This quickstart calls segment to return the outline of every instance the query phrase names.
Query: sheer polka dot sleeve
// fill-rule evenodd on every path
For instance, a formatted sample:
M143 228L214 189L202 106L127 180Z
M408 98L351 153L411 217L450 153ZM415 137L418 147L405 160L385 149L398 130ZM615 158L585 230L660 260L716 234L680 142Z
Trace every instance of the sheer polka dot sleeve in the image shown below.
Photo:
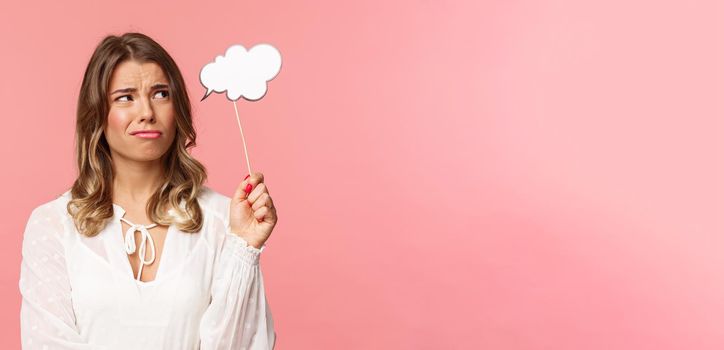
M248 244L244 239L219 225L215 229L224 237L217 251L217 260L211 290L211 302L201 319L200 328L200 350L242 349L251 350L270 350L274 348L276 339L271 312L265 293L263 278L259 263L259 258L265 246L258 249Z
M61 240L63 229L60 214L53 215L53 208L39 207L33 210L26 225L22 242L22 257L20 269L19 289L22 297L20 319L22 349L60 349L77 350L98 349L84 342L76 327L63 245Z

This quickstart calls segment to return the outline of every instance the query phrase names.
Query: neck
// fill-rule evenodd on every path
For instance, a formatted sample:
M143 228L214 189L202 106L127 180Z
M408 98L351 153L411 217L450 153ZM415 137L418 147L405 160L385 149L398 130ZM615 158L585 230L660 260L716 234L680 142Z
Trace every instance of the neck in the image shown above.
M113 162L114 171L113 188L113 199L114 203L146 203L151 196L163 183L163 167L160 159L149 161L137 161L125 159L121 157L114 157Z

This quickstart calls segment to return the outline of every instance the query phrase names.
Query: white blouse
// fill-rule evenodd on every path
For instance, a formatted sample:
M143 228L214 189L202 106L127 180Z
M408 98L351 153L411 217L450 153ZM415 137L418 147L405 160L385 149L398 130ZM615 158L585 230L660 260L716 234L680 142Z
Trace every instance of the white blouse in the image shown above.
M22 349L95 349L174 349L274 349L276 338L271 311L266 297L259 259L264 247L257 249L229 230L229 198L203 185L199 200L204 219L203 227L196 233L184 233L172 224L168 228L155 280L144 282L134 275L128 257L135 249L134 229L143 232L138 247L140 257L145 249L155 250L150 235L146 236L139 224L123 233L121 222L125 209L113 203L114 216L97 236L90 238L78 233L65 206L71 198L69 190L53 200L36 207L31 213L24 232L19 287L22 297L20 317Z

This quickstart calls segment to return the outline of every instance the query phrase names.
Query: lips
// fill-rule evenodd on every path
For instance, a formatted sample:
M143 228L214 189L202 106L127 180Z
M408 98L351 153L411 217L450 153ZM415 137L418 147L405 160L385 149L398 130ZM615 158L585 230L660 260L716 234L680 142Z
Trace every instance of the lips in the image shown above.
M148 139L155 139L160 137L161 133L160 131L156 130L138 130L131 133L131 134L137 137Z
M161 131L157 130L153 130L149 129L150 130L138 130L131 132L131 135L134 135L142 133L147 134L161 134Z

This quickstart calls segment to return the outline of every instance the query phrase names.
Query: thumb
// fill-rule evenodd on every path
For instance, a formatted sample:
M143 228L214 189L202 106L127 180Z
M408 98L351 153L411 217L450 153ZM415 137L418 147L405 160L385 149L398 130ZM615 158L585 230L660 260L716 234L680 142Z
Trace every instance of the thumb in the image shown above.
M246 200L248 195L248 194L245 190L248 184L249 177L247 176L237 187L235 191L234 196L232 199L233 202L239 203Z

